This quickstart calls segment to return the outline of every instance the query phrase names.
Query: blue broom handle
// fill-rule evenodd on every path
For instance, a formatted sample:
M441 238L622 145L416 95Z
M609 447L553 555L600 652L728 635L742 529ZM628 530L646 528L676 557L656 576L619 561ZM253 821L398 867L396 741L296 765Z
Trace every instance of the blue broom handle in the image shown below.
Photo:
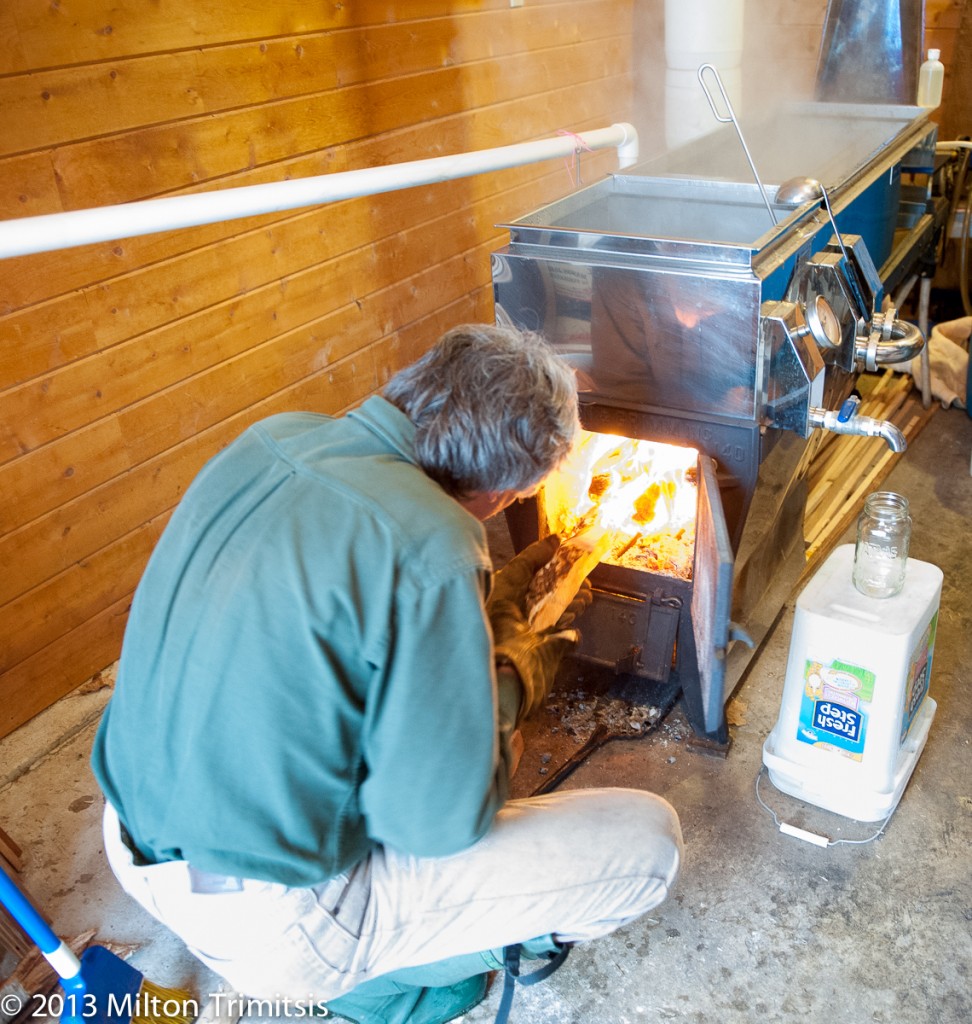
M61 941L36 909L11 879L4 869L0 866L0 902L7 908L14 918L43 953L52 953L61 945Z

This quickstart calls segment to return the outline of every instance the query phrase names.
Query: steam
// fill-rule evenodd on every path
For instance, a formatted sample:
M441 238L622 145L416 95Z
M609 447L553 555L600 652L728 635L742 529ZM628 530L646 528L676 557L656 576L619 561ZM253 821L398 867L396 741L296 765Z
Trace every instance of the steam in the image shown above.
M697 78L697 69L703 62L715 65L743 128L774 117L780 108L812 99L819 51L826 13L820 4L773 5L759 0L664 0L664 4L635 4L634 47L639 59L634 71L635 101L631 119L640 133L643 159L650 159L723 128L713 116Z

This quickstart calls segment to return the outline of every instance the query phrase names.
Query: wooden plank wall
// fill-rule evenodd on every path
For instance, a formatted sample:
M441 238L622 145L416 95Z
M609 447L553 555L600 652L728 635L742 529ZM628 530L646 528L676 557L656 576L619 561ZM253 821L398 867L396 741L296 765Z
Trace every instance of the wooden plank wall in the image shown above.
M813 98L813 94L822 33L828 7L828 0L757 0L745 4L744 85L744 110L750 114L756 114L786 102Z
M926 0L925 7L926 28L925 33L926 48L939 48L945 68L942 105L931 117L939 126L939 141L949 141L968 137L972 132L972 110L969 105L972 88L971 62L967 46L960 45L960 31L963 25L968 26L972 15L970 0Z
M571 190L568 170L556 162L323 207L0 261L0 736L116 660L131 594L170 511L204 461L258 417L293 407L336 413L355 405L456 321L492 318L489 253L507 238L497 226ZM633 120L641 133L643 157L663 148L664 0L531 0L512 10L508 0L413 0L367 3L241 0L231 5L177 0L53 0L5 0L0 6L0 218L4 219L427 158ZM746 10L747 103L766 89L810 89L826 0L749 0ZM927 0L948 65L948 33L966 0ZM583 157L583 180L589 183L616 166L613 152Z
M0 269L0 734L7 732L116 659L132 592L170 511L204 461L258 417L293 407L336 413L358 403L455 322L492 319L489 254L507 235L495 226L571 190L567 167L558 161L318 208L6 260ZM397 162L497 146L625 121L630 103L631 0L548 0L512 10L508 0L343 4L283 0L204 4L181 0L76 0L70 3L5 0L0 7L0 216L4 219ZM616 166L616 154L608 151L583 157L582 174L590 181Z

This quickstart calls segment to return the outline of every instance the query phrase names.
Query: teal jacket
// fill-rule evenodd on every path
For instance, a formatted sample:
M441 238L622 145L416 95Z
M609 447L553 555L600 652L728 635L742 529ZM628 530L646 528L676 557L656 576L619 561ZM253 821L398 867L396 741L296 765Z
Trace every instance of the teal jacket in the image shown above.
M283 414L254 425L206 465L177 507L148 565L132 603L116 686L95 740L92 763L96 777L143 855L150 861L185 860L202 870L298 885L313 885L350 867L380 843L420 856L447 855L466 848L484 834L508 793L508 738L520 694L505 693L500 713L489 623L483 605L490 567L484 527L415 465L412 423L386 400L374 396L356 411L337 419L314 414Z

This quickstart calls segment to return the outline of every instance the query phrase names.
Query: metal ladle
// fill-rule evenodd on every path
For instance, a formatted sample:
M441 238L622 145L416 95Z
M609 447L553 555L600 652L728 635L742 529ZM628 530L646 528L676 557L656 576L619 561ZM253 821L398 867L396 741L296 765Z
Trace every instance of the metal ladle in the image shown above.
M822 198L844 260L848 261L848 255L834 217L827 192L822 183L815 179L807 177L794 177L784 182L778 187L774 201L778 205L796 207Z

